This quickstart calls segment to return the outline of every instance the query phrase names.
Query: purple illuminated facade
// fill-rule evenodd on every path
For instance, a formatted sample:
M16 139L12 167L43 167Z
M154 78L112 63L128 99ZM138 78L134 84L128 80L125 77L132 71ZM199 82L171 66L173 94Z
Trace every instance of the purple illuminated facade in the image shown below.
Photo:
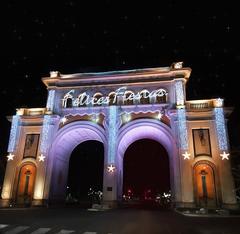
M8 206L10 202L24 203L26 196L32 205L45 205L48 201L55 202L61 202L65 200L70 156L75 147L88 140L95 140L103 143L104 149L103 194L103 203L112 206L122 199L123 191L123 161L125 152L130 145L140 139L151 139L158 142L165 148L169 158L170 181L173 205L183 207L195 207L199 206L236 208L235 190L230 168L228 142L225 115L229 114L231 110L224 108L222 99L197 100L186 101L186 85L191 73L191 69L187 67L182 67L182 63L175 63L168 67L164 67L96 73L84 73L65 75L55 72L51 72L49 77L41 78L48 90L48 97L45 108L18 109L16 115L13 116L9 154L14 155L9 157L3 187L1 205ZM39 141L34 149L34 145L29 149L32 153L30 157L25 155L26 149L26 138L30 135L39 135Z

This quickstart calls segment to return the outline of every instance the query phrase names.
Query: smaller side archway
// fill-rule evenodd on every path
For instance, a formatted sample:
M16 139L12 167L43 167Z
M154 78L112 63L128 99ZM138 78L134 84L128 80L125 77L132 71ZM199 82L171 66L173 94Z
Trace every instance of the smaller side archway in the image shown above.
M216 184L216 169L214 164L206 160L202 160L204 161L199 161L195 164L193 168L194 184L194 194L196 205L200 207L212 207L214 208L218 206L219 197Z
M18 172L17 173L17 182L16 191L15 202L20 205L30 205L33 199L34 189L36 174L36 165L30 162L24 162L26 163L22 164Z

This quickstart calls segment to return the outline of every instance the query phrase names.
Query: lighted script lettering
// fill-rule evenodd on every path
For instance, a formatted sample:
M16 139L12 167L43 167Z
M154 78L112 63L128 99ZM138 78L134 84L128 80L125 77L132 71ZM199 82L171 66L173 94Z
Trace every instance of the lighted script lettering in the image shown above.
M139 100L142 98L148 98L150 99L167 95L167 91L161 88L150 92L144 92L130 93L127 91L127 87L121 87L117 89L116 90L111 97L111 101L109 96L103 96L99 98L94 97L89 95L85 92L82 93L76 98L73 97L75 90L71 90L67 93L65 95L63 99L63 107L66 107L65 103L67 103L67 99L71 99L72 101L72 105L76 107L86 105L107 105L111 102L110 101L114 104L118 103L117 102L117 97L122 97L122 100L128 102L126 101L133 100Z

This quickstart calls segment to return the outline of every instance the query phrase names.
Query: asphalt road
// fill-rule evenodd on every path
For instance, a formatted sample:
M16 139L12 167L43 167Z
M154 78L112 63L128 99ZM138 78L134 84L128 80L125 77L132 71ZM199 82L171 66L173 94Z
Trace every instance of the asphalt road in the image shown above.
M0 233L11 234L15 234L19 233L24 234L31 233L35 234L52 233L66 234L71 233L100 234L189 234L240 234L240 217L188 217L170 210L130 208L126 208L101 211L88 211L88 210L75 207L65 207L63 208L22 208L0 209Z

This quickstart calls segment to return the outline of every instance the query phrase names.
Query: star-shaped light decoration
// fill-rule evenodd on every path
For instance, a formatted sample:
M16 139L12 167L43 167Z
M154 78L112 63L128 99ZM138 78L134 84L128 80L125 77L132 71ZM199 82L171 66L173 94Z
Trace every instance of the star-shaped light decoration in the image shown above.
M190 159L190 152L189 154L186 150L184 154L181 155L184 157L184 160L189 159Z
M110 164L107 168L108 172L113 173L115 171L116 167L112 164Z
M64 125L67 121L68 119L64 116L65 117L61 118L61 123Z
M13 160L13 159L15 155L14 155L11 153L10 153L7 155L8 161Z
M38 158L39 162L41 161L44 162L45 157L42 153Z
M183 62L176 62L174 65L174 69L181 69L183 66Z
M217 98L216 100L215 98L215 107L222 107L223 105L223 101L225 101L221 98Z
M229 156L230 154L225 152L225 151L221 154L220 155L222 158L222 160L227 159L225 160L229 160Z

